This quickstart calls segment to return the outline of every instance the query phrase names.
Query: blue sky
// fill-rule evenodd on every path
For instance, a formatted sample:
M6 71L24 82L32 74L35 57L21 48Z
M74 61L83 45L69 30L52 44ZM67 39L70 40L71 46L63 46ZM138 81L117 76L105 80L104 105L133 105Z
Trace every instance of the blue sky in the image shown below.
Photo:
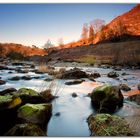
M117 16L132 9L136 4L0 4L0 42L4 42L2 43L8 42L19 43L25 45L33 45L42 46L49 39L55 44L57 45L57 42L59 38L63 38L65 44L66 43L78 40L80 37L82 27L84 23L88 23L94 19L101 18L99 19L104 19L107 23Z

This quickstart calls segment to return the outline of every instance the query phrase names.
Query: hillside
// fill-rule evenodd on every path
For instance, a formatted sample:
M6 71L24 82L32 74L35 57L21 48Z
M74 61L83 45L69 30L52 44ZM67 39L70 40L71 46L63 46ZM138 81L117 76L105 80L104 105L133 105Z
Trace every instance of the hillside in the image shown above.
M45 50L43 49L38 48L36 47L32 47L24 46L20 44L10 43L0 43L0 57L4 57L8 55L10 52L14 52L19 53L26 57L27 56L42 55L43 55L47 54Z

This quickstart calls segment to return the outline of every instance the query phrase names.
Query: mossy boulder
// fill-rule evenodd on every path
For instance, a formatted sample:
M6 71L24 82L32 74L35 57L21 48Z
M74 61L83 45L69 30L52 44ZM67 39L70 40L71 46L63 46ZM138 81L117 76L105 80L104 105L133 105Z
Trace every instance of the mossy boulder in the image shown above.
M18 90L18 91L10 93L10 95L14 95L16 97L20 97L22 100L22 104L31 103L43 103L47 102L43 99L45 98L42 98L39 94L39 93L34 90L26 88L22 88Z
M113 112L117 110L115 109L117 109L123 106L123 98L124 98L119 88L120 87L115 86L111 86L111 85L106 84L104 85L100 86L94 89L91 94L91 101L93 106L98 112L107 113Z
M20 97L16 97L11 95L7 95L3 96L0 96L0 110L14 108L18 106L22 103L22 101Z
M134 131L132 131L128 124L125 120L120 117L115 115L105 114L97 114L96 116L90 115L87 120L88 121L88 125L91 132L91 136L132 136L134 135Z
M45 124L49 121L52 111L52 105L50 104L26 104L22 106L18 109L17 113L18 111L18 118L19 118L24 122L32 123L41 125Z
M16 92L17 90L14 88L7 88L7 89L0 91L0 95L4 95L12 92Z
M28 123L24 123L26 124L18 124L16 125L12 128L6 133L5 132L5 136L45 136L45 134L42 129L38 126L34 124Z

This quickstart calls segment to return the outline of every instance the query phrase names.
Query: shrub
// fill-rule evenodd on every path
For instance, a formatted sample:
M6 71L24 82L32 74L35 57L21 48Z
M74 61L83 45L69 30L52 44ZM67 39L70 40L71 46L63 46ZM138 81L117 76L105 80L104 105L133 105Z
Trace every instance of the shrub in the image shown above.
M11 52L7 54L7 57L11 58L9 59L18 60L25 60L25 56L24 58L23 54L16 52Z

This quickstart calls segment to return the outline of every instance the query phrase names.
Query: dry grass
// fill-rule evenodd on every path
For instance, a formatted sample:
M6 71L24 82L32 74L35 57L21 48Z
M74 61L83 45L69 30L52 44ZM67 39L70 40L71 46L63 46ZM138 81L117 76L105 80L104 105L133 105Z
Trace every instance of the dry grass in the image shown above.
M77 59L74 59L78 62L87 63L91 65L94 65L95 63L96 58L92 55L86 55L84 56L83 56Z

